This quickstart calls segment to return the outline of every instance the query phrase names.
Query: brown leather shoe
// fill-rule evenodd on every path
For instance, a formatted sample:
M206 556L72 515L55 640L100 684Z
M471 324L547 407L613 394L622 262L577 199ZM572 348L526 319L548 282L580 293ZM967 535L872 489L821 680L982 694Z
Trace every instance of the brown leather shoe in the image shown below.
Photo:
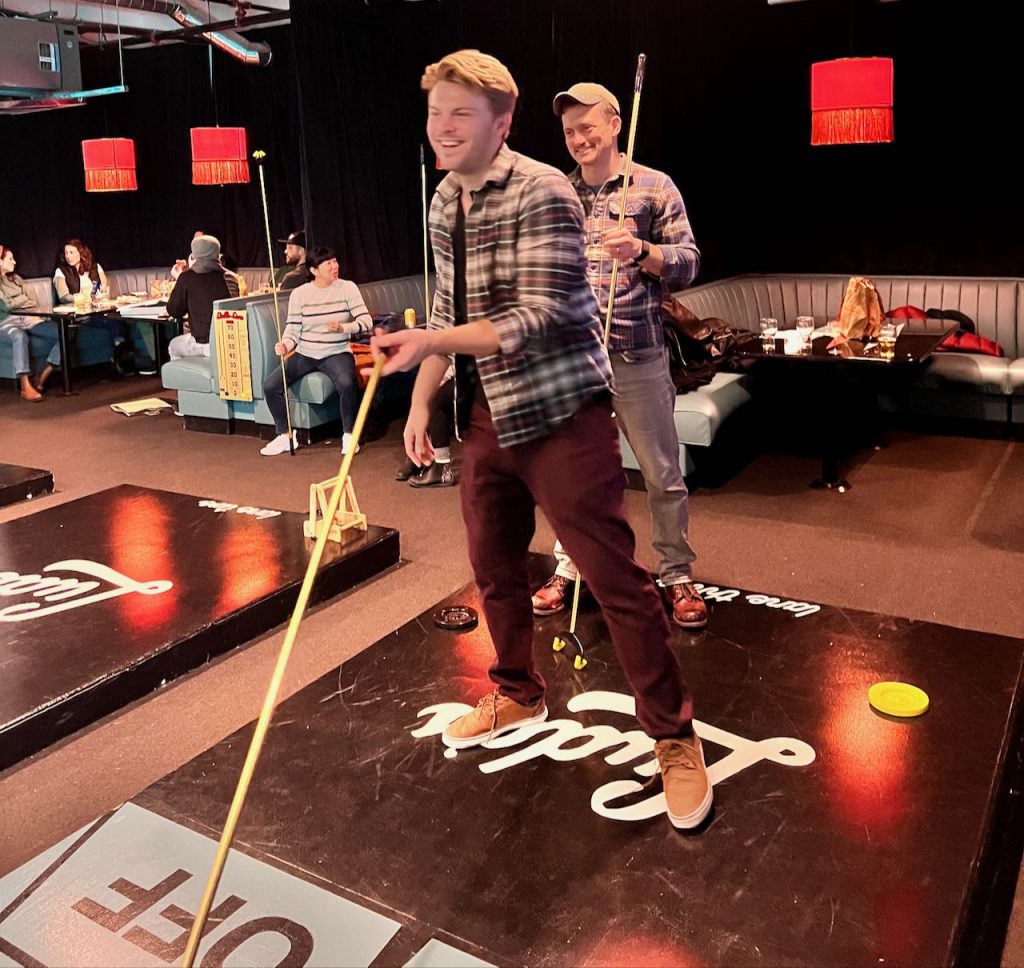
M445 745L457 749L476 746L513 729L546 720L548 713L543 700L532 706L522 705L495 691L482 697L475 709L456 720L443 731L442 738Z
M706 604L692 582L688 581L665 586L664 590L672 608L672 619L675 624L684 628L702 628L708 623L708 612Z
M712 786L707 774L701 742L695 734L686 738L660 740L655 745L655 751L661 771L668 817L674 828L687 830L695 828L704 820L710 811L713 800Z
M544 585L531 596L532 609L535 616L545 616L554 614L564 609L567 597L574 581L554 573Z
M28 402L41 402L44 398L42 394L33 386L27 375L22 375L20 379L21 384L20 395L22 399Z

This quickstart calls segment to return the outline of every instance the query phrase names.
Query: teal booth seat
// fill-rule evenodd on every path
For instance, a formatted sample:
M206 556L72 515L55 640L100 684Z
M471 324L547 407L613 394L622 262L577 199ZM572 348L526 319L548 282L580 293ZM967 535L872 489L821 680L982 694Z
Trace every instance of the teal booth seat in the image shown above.
M238 423L256 425L266 437L273 422L263 394L263 382L272 370L281 365L273 348L278 340L278 321L275 315L274 295L270 294L217 301L215 308L246 309L253 396L252 402L221 400L216 382L216 341L211 339L211 357L167 362L161 372L164 388L178 390L179 409L188 428L230 433L242 430ZM305 443L336 430L333 426L340 418L337 395L331 381L322 373L314 372L291 384L288 394L291 423ZM411 306L423 318L423 275L360 284L359 289L371 314L401 313ZM277 296L277 312L282 333L286 322L288 292ZM202 418L223 421L223 426L200 425L188 418ZM381 395L386 396L385 382L399 383L393 377L382 383ZM248 280L249 270L242 270Z
M961 312L973 321L978 335L999 342L1005 355L1001 357L961 352L936 352L911 383L879 392L879 407L890 412L945 418L980 419L1003 425L1024 423L1024 279L1006 277L895 276L869 273L886 311L906 305ZM838 316L850 274L774 274L735 276L677 293L676 298L700 318L717 317L737 327L755 330L760 316L777 317L782 328L792 328L797 315L813 315L818 326ZM930 319L913 323L938 332L954 324L951 320Z
M88 326L77 326L70 334L70 365L75 368L109 363L111 358L111 345L109 335L105 329ZM36 332L29 330L29 350L33 374L39 371L46 365L46 358L53 340L40 333L54 334L57 321L49 321ZM25 280L26 288L33 296L40 312L54 308L55 296L51 277L38 277ZM0 378L15 379L12 355L12 344L7 338L0 338ZM152 326L132 326L134 343L138 355L152 354L150 345L152 341ZM113 296L118 294L114 277L116 273L111 273L109 277Z
M720 372L715 374L710 383L687 393L677 395L675 399L674 417L679 447L679 462L684 475L691 475L716 437L720 428L731 415L750 401L753 379L750 375ZM624 436L620 432L620 445L624 467L633 470L640 470L636 458Z

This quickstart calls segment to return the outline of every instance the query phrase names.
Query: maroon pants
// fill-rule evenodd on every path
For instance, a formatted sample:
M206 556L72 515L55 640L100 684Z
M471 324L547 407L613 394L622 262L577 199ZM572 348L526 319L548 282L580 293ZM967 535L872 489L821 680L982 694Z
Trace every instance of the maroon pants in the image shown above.
M616 652L636 701L638 722L655 740L692 734L692 701L669 643L670 631L660 596L647 572L634 560L635 538L623 511L624 478L620 459L617 428L608 402L589 403L547 437L508 448L499 447L488 410L475 405L463 452L461 496L471 561L497 655L489 675L502 695L531 706L543 696L545 685L533 658L534 624L527 564L530 543L535 530L535 507L540 507L584 576L605 617Z

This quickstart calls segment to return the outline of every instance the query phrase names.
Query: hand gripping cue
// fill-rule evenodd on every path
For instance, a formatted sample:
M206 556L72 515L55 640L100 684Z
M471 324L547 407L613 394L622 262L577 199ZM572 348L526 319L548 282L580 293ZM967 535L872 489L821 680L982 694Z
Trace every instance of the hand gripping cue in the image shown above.
M623 180L620 198L620 209L617 229L623 229L625 219L637 123L646 63L646 55L641 53L638 57L634 88L634 94L624 167L622 172ZM604 344L608 345L611 328L619 262L618 258L613 258L611 272L604 336Z

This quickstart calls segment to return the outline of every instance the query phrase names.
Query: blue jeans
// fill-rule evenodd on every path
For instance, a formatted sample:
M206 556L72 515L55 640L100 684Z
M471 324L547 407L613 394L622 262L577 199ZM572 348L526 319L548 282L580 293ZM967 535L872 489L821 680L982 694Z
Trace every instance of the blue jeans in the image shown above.
M284 366L289 386L311 372L318 371L325 373L334 385L338 393L343 432L350 434L354 426L357 404L355 361L352 352L340 352L321 359L315 359L296 353L287 359ZM284 387L281 368L278 364L264 381L264 395L269 409L274 418L275 428L278 434L286 433L288 426L284 397Z
M692 577L692 565L696 556L688 540L688 492L679 461L679 444L674 422L675 388L670 375L666 348L659 347L625 353L610 353L615 386L613 404L619 426L636 456L646 488L652 523L652 544L659 557L659 576L663 585L671 585ZM555 573L575 580L576 567L559 542L554 549L558 565Z
M0 335L10 340L12 347L12 359L15 375L31 374L31 366L29 346L29 331L46 340L52 340L47 360L48 364L59 369L61 364L60 349L56 323L50 320L40 321L36 319L14 315L9 317L0 324Z

